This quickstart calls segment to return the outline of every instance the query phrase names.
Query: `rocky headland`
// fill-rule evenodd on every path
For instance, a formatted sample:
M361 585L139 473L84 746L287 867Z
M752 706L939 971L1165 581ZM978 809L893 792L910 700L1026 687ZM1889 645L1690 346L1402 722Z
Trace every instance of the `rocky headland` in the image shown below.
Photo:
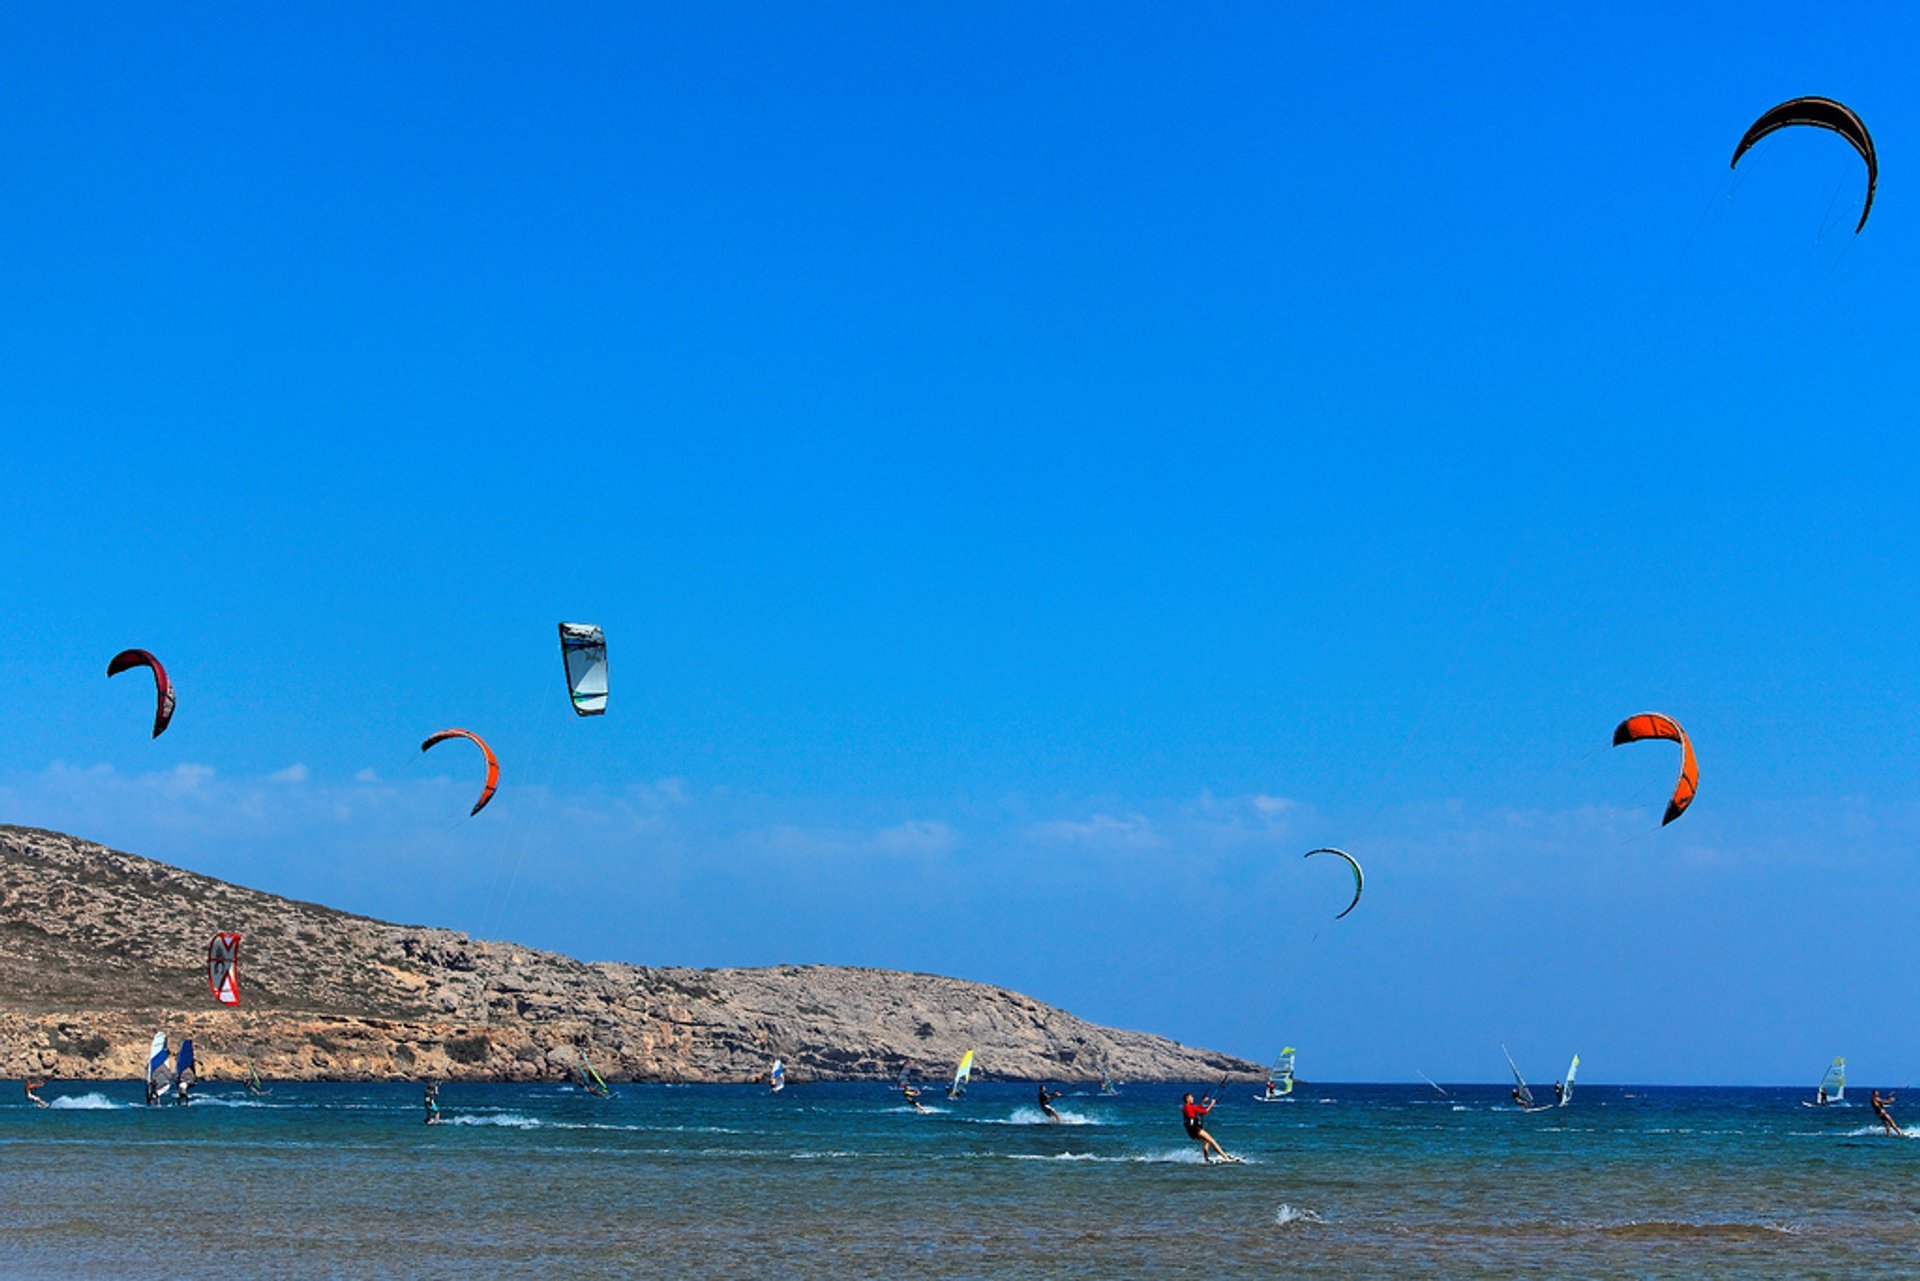
M696 970L586 961L437 928L394 924L252 890L58 833L0 826L0 1075L84 1079L139 1078L153 1032L195 1037L206 1078L233 1078L247 1060L267 1079L322 1080L418 1079L533 1080L562 1078L584 1052L610 1080L740 1082L762 1078L773 1055L785 1056L790 1079L892 1079L906 1064L923 1076L938 1077L969 1047L978 1050L978 1073L997 1078L1089 1080L1103 1060L1121 1080L1189 1080L1258 1075L1259 1065L1143 1033L1100 1027L1011 990L935 975L829 965ZM206 981L207 942L218 931L240 932L242 1006L236 1011L215 1004Z

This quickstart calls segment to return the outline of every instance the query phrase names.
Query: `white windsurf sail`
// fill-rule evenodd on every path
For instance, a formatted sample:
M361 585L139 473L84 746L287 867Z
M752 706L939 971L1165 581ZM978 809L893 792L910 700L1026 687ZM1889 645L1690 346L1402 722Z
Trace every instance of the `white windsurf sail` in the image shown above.
M785 1088L786 1080L783 1058L775 1058L770 1072L771 1092L777 1093Z
M172 1081L172 1071L168 1064L169 1052L166 1033L157 1031L151 1043L147 1063L147 1077L149 1096L165 1089Z
M1577 1052L1571 1059L1558 1100L1558 1106L1566 1106L1572 1098L1576 1074L1579 1064L1579 1056Z
M976 1051L970 1049L965 1052L960 1060L948 1094L949 1099L956 1099L963 1095L969 1082Z
M576 713L581 716L602 715L605 710L608 692L606 645L602 629L596 625L559 623L559 634L570 695Z
M1515 1093L1522 1106L1529 1107L1534 1106L1534 1099L1528 1086L1506 1047L1502 1044L1503 1053L1506 1057L1516 1084Z
M1823 1092L1827 1103L1843 1102L1846 1082L1845 1074L1846 1060L1842 1057L1836 1057L1821 1080L1818 1089Z
M1268 1081L1270 1088L1270 1093L1284 1096L1292 1093L1295 1082L1295 1064L1296 1052L1294 1047L1284 1047L1270 1071Z

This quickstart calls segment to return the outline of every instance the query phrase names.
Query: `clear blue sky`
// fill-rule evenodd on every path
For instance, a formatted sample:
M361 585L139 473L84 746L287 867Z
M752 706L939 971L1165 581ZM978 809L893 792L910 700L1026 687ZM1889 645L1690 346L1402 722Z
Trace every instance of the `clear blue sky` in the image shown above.
M940 971L1005 984L1094 1017L1262 1057L1295 1043L1307 1078L1497 1077L1501 1040L1538 1075L1580 1049L1593 1080L1812 1081L1833 1053L1885 1084L1920 1073L1909 1010L1920 822L1914 286L1920 248L1913 11L1889 4L1835 18L1780 4L1526 12L1516 5L1292 6L521 6L15 10L0 29L0 408L8 425L0 538L0 820L56 827L277 893L609 959L706 965L821 961ZM1804 92L1846 99L1875 131L1884 169L1872 222L1856 239L1861 165L1834 135L1790 130L1726 167L1749 120ZM564 701L554 624L600 622L612 646L610 714L578 722ZM1604 750L1615 721L1653 708L1689 726L1703 765L1694 811L1657 830L1678 753L1664 744ZM173 729L150 742L148 691L103 667L125 645L159 652L181 687ZM417 742L455 723L487 734L504 759L499 799L471 820L472 758ZM1342 844L1368 865L1367 902L1343 922L1339 869L1301 852Z

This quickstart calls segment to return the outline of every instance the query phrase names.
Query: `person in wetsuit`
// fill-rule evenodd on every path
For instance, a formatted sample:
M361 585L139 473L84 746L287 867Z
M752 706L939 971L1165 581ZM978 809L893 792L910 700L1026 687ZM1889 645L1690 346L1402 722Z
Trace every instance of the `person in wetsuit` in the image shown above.
M1888 1105L1895 1101L1896 1096L1890 1093L1883 1097L1877 1089L1871 1092L1870 1105L1888 1134L1898 1136L1904 1135L1888 1111Z
M1556 1081L1554 1088L1554 1097L1555 1105L1558 1106L1564 1102L1564 1083Z
M1213 1163L1215 1153L1222 1161L1231 1161L1236 1159L1224 1151L1203 1126L1202 1119L1213 1108L1215 1101L1208 1095L1202 1102L1196 1103L1193 1095L1189 1092L1183 1096L1183 1125L1188 1136L1201 1144L1203 1162Z
M26 1097L35 1103L38 1107L46 1108L51 1105L35 1092L45 1083L26 1079L24 1083Z
M921 1091L910 1083L904 1081L899 1085L903 1096L913 1107L917 1113L925 1113L929 1111L921 1102Z
M423 1104L425 1111L424 1123L429 1125L441 1123L441 1115L437 1100L438 1090L438 1083L430 1081L425 1086L423 1097Z
M1062 1096L1062 1091L1049 1091L1045 1085L1041 1083L1038 1093L1038 1105L1049 1121L1058 1122L1062 1119L1060 1115L1051 1105L1052 1100Z

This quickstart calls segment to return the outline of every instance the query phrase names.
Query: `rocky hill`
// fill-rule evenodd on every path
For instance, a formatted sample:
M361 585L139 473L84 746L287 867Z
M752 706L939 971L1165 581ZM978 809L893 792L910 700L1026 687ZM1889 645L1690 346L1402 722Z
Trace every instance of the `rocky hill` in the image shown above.
M938 1077L969 1047L977 1048L979 1073L1000 1078L1090 1080L1103 1057L1121 1080L1175 1080L1258 1074L1259 1065L1141 1033L1099 1027L1012 991L934 975L827 966L699 970L593 963L442 929L397 925L250 890L57 833L0 826L0 1075L78 1078L138 1078L152 1033L194 1036L209 1077L229 1076L248 1058L267 1079L447 1078L528 1080L558 1078L585 1052L610 1080L748 1081L763 1075L773 1054L785 1055L791 1079L891 1079L906 1065ZM207 941L222 930L241 932L241 1010L216 1005L205 982Z

